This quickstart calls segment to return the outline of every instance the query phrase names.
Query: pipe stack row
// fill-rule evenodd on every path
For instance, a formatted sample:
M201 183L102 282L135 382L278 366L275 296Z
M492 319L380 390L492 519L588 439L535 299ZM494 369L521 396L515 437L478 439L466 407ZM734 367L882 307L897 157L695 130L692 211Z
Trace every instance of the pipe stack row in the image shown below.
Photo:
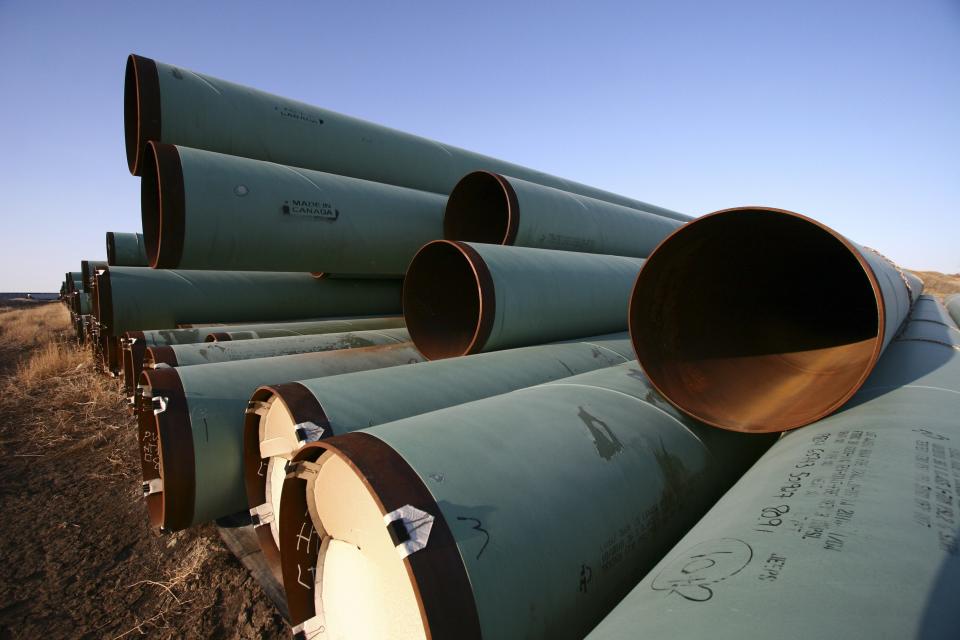
M63 290L104 370L118 376L137 419L145 502L151 523L166 532L221 519L248 521L286 595L294 636L303 638L626 637L683 627L688 635L742 636L779 608L800 619L844 598L851 612L868 599L898 613L898 627L946 628L925 613L926 593L954 594L960 455L949 442L960 438L951 407L960 392L960 328L915 276L812 219L783 210L758 207L728 209L693 220L680 213L135 55L126 63L125 145L130 171L141 178L141 234L108 234L107 263L84 262L88 276L67 274ZM903 579L919 594L898 611L888 590L861 588L875 554L922 537L922 561L901 562L885 574ZM822 622L850 634L853 616ZM821 589L816 581L857 586L840 592ZM732 617L724 612L752 607L759 613ZM681 615L684 605L716 602ZM78 290L89 287L88 314Z

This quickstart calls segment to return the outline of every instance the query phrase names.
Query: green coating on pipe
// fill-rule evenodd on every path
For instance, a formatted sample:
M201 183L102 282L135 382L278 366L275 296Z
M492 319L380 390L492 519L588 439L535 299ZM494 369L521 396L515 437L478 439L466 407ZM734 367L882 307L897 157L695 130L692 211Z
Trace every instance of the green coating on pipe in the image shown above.
M299 381L317 400L330 427L331 434L335 435L480 399L622 363L633 359L628 336L622 333L609 336L597 336L574 342L534 346L409 365L392 371L383 370L367 371L339 376Z
M206 327L173 329L147 330L142 332L142 338L148 346L194 344L211 340L214 334L223 334L231 340L244 340L296 336L316 335L341 332L401 328L405 326L402 316L389 316L387 317L351 318L248 324L211 325Z
M157 415L161 436L161 458L165 467L181 465L190 461L171 459L180 452L193 450L193 494L188 496L164 495L166 501L186 499L194 504L190 512L190 524L201 523L247 509L243 478L243 419L248 400L258 386L290 380L340 374L374 368L419 362L422 358L409 342L394 345L282 356L193 366L174 369L180 380L189 417L188 424L170 425L163 422L169 415L165 412ZM154 387L150 391L153 397L162 397L171 391ZM171 478L164 478L165 486ZM189 441L176 441L186 437Z
M180 322L234 321L263 321L331 316L389 314L400 310L400 283L395 281L367 280L318 280L305 273L234 272L166 270L132 267L110 267L101 278L109 286L100 285L100 320L103 330L117 336L128 331L174 327Z
M400 278L416 251L426 242L441 237L446 198L439 194L190 148L158 145L167 152L155 154L151 143L150 162L172 165L143 173L143 229L154 229L147 235L149 255L155 258L151 266L165 268L325 272ZM175 220L175 213L166 203L173 199L166 192L176 180L158 180L156 176L180 171L180 182L174 185L185 193L182 220ZM179 249L159 251L159 245Z
M339 441L367 434L378 438L403 458L434 500L427 512L450 527L468 579L479 620L479 629L463 628L463 637L575 639L585 635L708 507L711 502L771 442L771 438L709 431L670 408L645 381L636 363L632 362L382 425L323 441L336 448ZM340 585L324 578L326 555L335 543L320 541L323 555L317 565L327 623L331 627L346 614L333 608ZM320 502L311 509L321 520L314 523L318 532L326 531L324 516L336 509ZM410 573L427 605L431 595L416 569ZM410 562L428 563L429 539L425 548L410 555ZM434 588L441 591L455 576L445 575ZM374 600L368 609L388 604Z
M444 239L645 258L667 236L682 225L681 221L511 177L484 172L474 172L461 179L451 193L444 214Z
M139 233L106 232L106 241L107 262L109 266L129 266L144 267L149 266L143 234Z
M590 640L672 637L730 639L778 637L788 640L823 638L955 638L957 631L957 590L960 585L960 551L957 529L960 495L960 341L957 334L918 304L903 332L891 342L872 375L844 409L834 415L782 437L638 585L590 635Z
M861 386L922 291L922 282L873 250L856 245L825 225L794 212L762 207L728 209L701 217L677 230L652 253L637 278L630 307L630 329L637 357L652 383L670 401L696 419L718 427L744 431L782 431L809 424L840 408Z
M955 294L946 298L946 305L950 315L956 324L960 326L960 294Z
M681 220L690 219L683 214L448 145L291 100L132 54L127 62L125 90L125 133L128 164L132 173L140 176L147 141L152 140L317 170L447 195L462 176L476 170L493 171L568 191Z
M436 359L620 331L625 330L630 289L642 264L642 259L551 250L446 241L435 241L425 246L412 261L404 282L404 315L412 338L426 358Z
M409 342L409 336L405 329L377 330L256 339L236 341L220 341L195 344L174 345L169 347L175 358L177 367L270 357L276 356L347 349Z
M79 303L77 311L78 315L90 315L92 307L91 300L91 294L86 292L79 292L77 296Z

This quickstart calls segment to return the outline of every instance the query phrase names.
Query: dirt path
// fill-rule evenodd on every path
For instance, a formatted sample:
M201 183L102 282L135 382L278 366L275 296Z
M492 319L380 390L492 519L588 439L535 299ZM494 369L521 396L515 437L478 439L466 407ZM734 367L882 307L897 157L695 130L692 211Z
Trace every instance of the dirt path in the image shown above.
M61 304L41 308L0 312L0 560L0 638L289 638L289 631L259 587L223 545L212 525L174 534L162 534L149 528L139 492L139 474L135 423L123 404L115 382L95 374L88 354L68 342L68 314Z

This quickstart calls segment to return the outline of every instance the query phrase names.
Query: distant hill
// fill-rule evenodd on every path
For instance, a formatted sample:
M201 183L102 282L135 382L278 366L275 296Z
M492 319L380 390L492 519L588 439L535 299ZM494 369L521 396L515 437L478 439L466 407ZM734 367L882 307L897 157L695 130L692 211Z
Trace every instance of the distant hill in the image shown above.
M909 270L923 280L924 284L924 293L940 296L941 298L956 293L960 293L960 274L945 274L937 272L927 271Z

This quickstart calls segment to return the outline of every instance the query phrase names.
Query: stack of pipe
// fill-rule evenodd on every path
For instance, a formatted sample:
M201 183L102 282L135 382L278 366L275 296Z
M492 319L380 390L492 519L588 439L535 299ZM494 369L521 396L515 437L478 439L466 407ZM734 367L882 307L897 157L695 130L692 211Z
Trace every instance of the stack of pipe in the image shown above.
M104 370L118 375L137 418L144 496L151 523L168 532L215 520L248 521L286 597L295 635L312 638L549 637L617 637L643 623L656 633L677 623L656 596L708 601L719 583L761 569L760 580L776 581L785 568L806 563L798 540L853 535L844 495L830 495L825 442L843 444L829 460L849 470L882 442L855 424L862 407L878 401L891 427L926 418L930 437L949 438L945 413L910 394L960 389L960 373L941 349L958 349L956 325L913 275L811 219L786 211L756 207L727 210L697 218L436 142L134 55L126 63L125 147L131 173L141 176L141 234L108 232L106 262L84 261L79 278L67 273L62 292L79 317L84 304L74 290L89 288L90 342ZM757 557L743 527L780 534L791 531ZM771 507L763 488L783 476L785 497ZM878 498L871 505L871 523L899 513ZM812 471L782 466L797 457L792 447L806 448ZM707 616L683 615L690 632L714 627ZM728 509L704 515L727 490ZM778 433L813 423L808 429L774 442ZM955 538L940 536L941 549L955 549ZM747 599L758 581L741 581ZM875 479L894 488L902 476ZM865 536L864 552L883 545ZM887 538L903 545L899 529Z

